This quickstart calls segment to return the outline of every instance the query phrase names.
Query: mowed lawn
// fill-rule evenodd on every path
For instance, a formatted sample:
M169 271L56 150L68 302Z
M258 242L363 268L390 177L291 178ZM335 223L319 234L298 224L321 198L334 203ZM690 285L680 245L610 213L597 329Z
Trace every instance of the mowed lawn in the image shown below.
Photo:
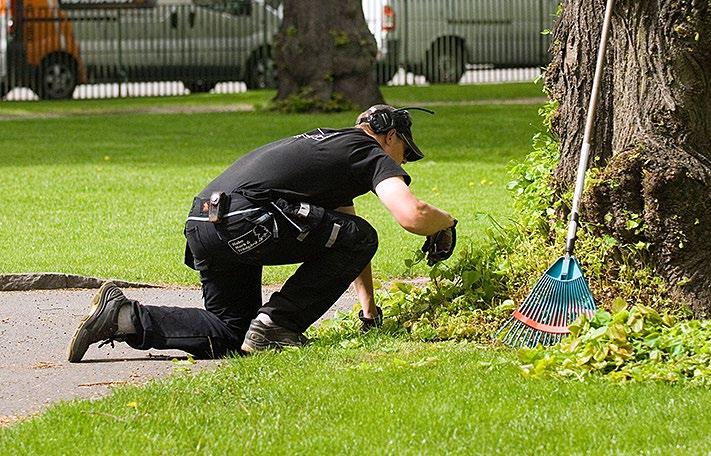
M0 242L4 249L0 273L52 271L164 284L195 284L196 274L181 263L185 244L181 231L193 196L238 157L265 143L317 127L349 127L353 122L357 112L312 115L280 114L267 111L151 114L141 112L147 100L137 100L133 114L128 100L103 100L104 108L97 101L58 104L54 111L47 111L52 104L22 104L25 115L33 110L43 117L1 121L0 160ZM413 191L421 198L452 212L460 221L459 230L463 242L479 240L486 223L477 219L477 213L486 213L503 222L512 216L510 200L505 189L507 162L522 158L530 148L530 138L539 126L536 105L506 104L455 104L450 90L438 99L430 88L398 88L389 96L403 102L426 102L437 114L415 113L414 135L427 158L405 167L413 177ZM420 246L422 239L401 230L371 193L356 200L356 210L379 230L381 246L373 264L376 276L382 279L405 274L404 259ZM278 267L265 270L266 283L282 282L293 267ZM535 91L513 84L513 93L519 97ZM202 99L185 98L195 110ZM78 115L80 103L86 103L88 115ZM216 98L206 97L204 105L215 107ZM250 104L259 101L253 94L243 94ZM10 102L8 112L20 109ZM414 273L426 274L424 268Z
M319 340L303 349L223 360L213 372L187 373L184 364L176 364L174 376L142 386L121 387L105 400L67 402L0 430L0 454L25 455L48 454L480 454L706 454L711 444L711 393L708 389L651 383L619 385L596 379L585 382L533 379L523 376L513 351L468 343L424 343L372 333L335 343ZM195 274L182 265L182 224L193 195L234 159L262 143L319 126L351 126L356 112L330 115L287 115L262 112L167 114L141 114L145 105L212 106L222 103L267 103L269 92L222 98L210 96L154 100L84 102L88 115L82 115L81 103L0 104L0 115L18 119L0 122L0 188L0 240L3 250L0 273L49 270L161 283L194 284ZM523 98L537 95L529 86L384 88L386 99L397 105L422 103L438 111L434 118L417 112L414 134L428 158L407 166L417 195L453 212L460 219L459 232L472 242L480 242L485 224L476 215L484 212L505 223L513 214L505 186L507 161L522 159L539 124L536 105L476 103L488 99ZM371 194L356 202L359 212L373 222L380 232L381 248L374 262L380 279L401 275L404 261L422 240L399 229ZM272 283L282 281L289 269L272 268L265 278Z
M705 388L684 388L652 383L619 385L600 380L584 382L533 379L522 376L512 353L465 343L411 343L375 335L349 341L348 347L317 345L294 351L261 354L250 358L225 360L216 371L196 375L177 372L173 377L142 387L122 387L106 400L64 403L37 417L0 431L0 454L25 455L66 454L133 454L140 455L215 454L400 455L581 454L674 455L707 454L711 438L711 391Z

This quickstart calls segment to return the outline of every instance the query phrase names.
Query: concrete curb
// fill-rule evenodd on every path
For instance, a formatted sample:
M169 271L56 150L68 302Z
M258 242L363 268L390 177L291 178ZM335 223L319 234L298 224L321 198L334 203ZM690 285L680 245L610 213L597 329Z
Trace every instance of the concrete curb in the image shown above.
M41 273L11 274L0 274L0 291L17 291L40 290L48 290L74 288L99 288L107 279L70 274L46 272ZM129 282L118 280L112 280L117 286L127 288L163 288L157 285L143 283Z

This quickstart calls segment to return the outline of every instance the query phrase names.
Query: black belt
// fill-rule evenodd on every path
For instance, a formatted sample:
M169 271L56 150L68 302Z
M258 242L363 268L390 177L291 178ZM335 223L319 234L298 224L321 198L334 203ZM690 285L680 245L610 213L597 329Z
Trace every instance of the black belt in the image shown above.
M198 197L194 198L193 204L189 215L187 221L196 221L218 223L222 220L234 216L247 214L266 209L269 213L273 210L280 215L299 232L299 240L302 240L307 235L311 228L304 220L297 219L307 219L311 213L312 205L305 203L291 204L291 214L285 213L284 208L279 206L290 205L286 200L280 199L276 202L270 201L256 200L260 203L265 203L269 205L269 210L262 206L255 207L255 201L240 194L233 193L228 195L222 194L222 198L226 198L225 207L229 208L225 213L221 213L218 220L214 222L210 220L209 214L212 198L204 198ZM321 216L316 222L320 222ZM319 208L322 214L323 209Z
M228 200L227 205L230 209L229 211L222 215L222 218L246 214L260 210L259 208L247 206L252 206L247 200L239 195L227 195ZM210 198L195 197L187 220L198 221L209 221L208 212L209 214Z

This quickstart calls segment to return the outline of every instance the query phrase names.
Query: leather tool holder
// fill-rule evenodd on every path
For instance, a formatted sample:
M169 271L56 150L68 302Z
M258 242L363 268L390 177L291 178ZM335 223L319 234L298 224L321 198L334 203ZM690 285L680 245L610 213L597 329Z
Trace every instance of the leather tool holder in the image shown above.
M208 214L208 220L213 223L221 223L223 216L227 213L229 202L227 195L223 192L213 192L210 197L209 203Z

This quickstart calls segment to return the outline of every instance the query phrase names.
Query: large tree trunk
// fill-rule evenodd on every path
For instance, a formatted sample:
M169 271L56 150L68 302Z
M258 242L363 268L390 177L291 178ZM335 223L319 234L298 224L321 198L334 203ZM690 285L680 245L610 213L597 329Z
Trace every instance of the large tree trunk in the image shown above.
M711 8L708 0L618 0L615 7L600 101L595 127L591 166L603 167L602 182L589 190L583 201L583 219L595 222L622 242L648 242L651 259L657 270L682 297L690 302L697 316L709 316L711 312ZM561 141L561 160L555 172L559 190L568 187L573 180L577 165L605 2L601 0L567 0L554 32L552 51L553 60L546 72L546 83L552 97L561 103L553 127ZM626 221L637 213L645 223L643 231L628 230Z
M383 103L383 99L375 79L374 64L377 50L375 39L368 29L360 0L328 0L314 1L284 0L284 19L276 39L275 57L279 75L277 100L284 100L293 95L308 99L311 103L307 105L317 109L326 109L330 106L338 107L344 101L363 109L375 104Z

